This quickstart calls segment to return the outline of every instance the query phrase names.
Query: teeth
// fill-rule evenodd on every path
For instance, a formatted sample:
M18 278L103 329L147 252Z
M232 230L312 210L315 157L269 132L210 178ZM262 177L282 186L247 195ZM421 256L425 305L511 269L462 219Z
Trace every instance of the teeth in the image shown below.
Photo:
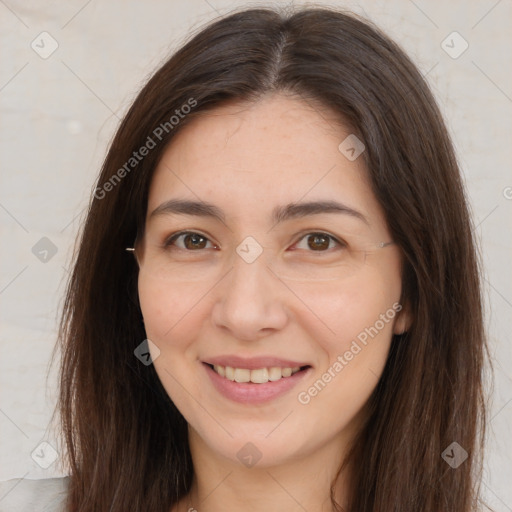
M214 369L220 376L225 377L226 375L226 370L224 367L216 365L214 365Z
M265 368L261 369L251 370L250 380L254 383L265 383L269 381L269 373L267 368Z
M225 366L225 378L227 378L229 380L234 381L234 369L231 367L227 366L226 368Z
M241 369L238 368L234 369L234 379L236 382L243 383L250 382L251 378L251 371L247 369Z
M271 367L269 370L269 379L270 381L274 381L279 380L282 376L281 368L279 367Z
M292 368L286 367L288 368L284 368L281 370L282 376L283 377L287 377L291 376L292 372Z
M249 370L251 369L234 368L227 366L225 367L218 365L213 366L215 372L229 380L241 383L246 383L250 382L255 383L266 383L270 381L277 381L284 377L289 377L299 371L301 367L296 367L292 368L288 367L283 368L279 367L274 367Z

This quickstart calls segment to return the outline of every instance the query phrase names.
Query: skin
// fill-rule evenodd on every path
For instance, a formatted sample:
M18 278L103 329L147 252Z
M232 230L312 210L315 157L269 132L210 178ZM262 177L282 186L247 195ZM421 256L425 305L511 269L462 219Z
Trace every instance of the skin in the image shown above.
M297 241L297 232L319 230L345 237L349 243L361 240L386 241L392 240L379 205L368 183L362 156L350 162L337 148L351 132L335 121L333 114L293 97L278 94L265 97L253 104L227 104L195 119L174 137L155 171L150 188L145 236L140 249L142 268L138 282L140 302L148 338L161 350L153 362L165 389L188 422L190 447L196 472L191 492L174 510L223 511L227 510L280 511L330 511L329 488L350 442L362 423L366 404L384 368L393 333L403 333L410 321L403 309L307 404L298 403L297 394L309 388L350 346L354 339L401 299L401 254L394 244L368 257L358 271L342 279L321 282L281 280L266 267ZM246 357L269 355L307 362L314 369L297 387L265 405L238 404L217 393L200 361L226 353ZM164 280L148 271L144 258L152 241L160 241L181 230L200 231L221 249L204 248L201 263L191 263L182 251L177 277ZM272 226L269 213L276 206L296 201L338 200L364 214L369 224L340 213L318 214ZM224 211L225 221L190 215L149 216L158 205L172 198L209 201ZM264 247L262 256L249 265L234 250L249 235ZM256 465L248 469L236 455L250 441L263 455ZM349 474L342 473L336 487L337 501L345 506ZM202 269L200 278L191 277L191 264ZM305 244L296 258L309 256Z

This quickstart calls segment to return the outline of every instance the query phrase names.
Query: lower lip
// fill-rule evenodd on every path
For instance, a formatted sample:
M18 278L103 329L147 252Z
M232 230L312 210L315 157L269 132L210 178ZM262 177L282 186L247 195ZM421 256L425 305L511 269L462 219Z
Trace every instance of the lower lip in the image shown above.
M227 398L240 403L253 404L258 404L267 402L277 398L283 395L290 390L309 373L312 368L310 367L297 372L289 377L285 377L275 381L270 381L264 384L248 383L240 383L223 378L209 366L205 363L202 363L207 373L218 391Z

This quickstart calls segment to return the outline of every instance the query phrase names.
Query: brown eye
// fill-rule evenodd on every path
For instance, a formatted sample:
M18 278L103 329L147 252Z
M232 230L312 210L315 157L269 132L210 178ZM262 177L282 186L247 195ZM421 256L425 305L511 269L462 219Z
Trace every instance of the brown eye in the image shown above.
M344 244L339 241L334 237L326 233L319 232L317 233L309 233L304 236L295 244L294 249L303 249L310 252L325 252L336 247L344 247Z
M323 250L329 248L330 240L328 236L321 234L314 234L308 236L308 247L313 250Z
M207 248L207 244L211 243L208 238L204 236L199 233L193 232L182 232L174 235L166 242L165 241L164 247L168 248L172 248L174 246L180 249L192 251L199 250Z
M207 242L206 238L198 234L189 234L184 236L184 244L187 249L201 249L205 247Z

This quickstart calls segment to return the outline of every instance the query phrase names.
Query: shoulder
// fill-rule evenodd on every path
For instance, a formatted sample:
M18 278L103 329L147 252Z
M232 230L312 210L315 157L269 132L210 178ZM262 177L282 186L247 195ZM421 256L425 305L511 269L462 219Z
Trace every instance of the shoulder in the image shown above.
M64 508L66 499L69 477L58 478L31 480L21 478L4 481L0 481L0 512L64 512Z

